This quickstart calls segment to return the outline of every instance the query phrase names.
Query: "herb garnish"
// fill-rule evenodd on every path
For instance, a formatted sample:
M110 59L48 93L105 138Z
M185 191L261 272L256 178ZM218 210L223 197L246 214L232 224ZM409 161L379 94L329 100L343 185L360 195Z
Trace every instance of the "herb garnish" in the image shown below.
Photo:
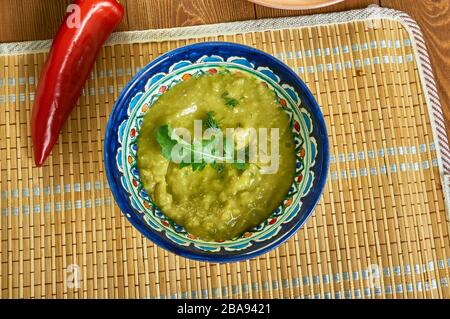
M207 115L207 117L205 121L204 120L204 125L206 129L220 129L220 124L218 120L214 117L214 112L211 111L206 113Z
M194 143L190 144L175 134L173 134L173 128L169 125L164 125L158 128L156 139L161 148L162 155L167 159L172 162L178 163L180 168L191 166L194 171L201 171L206 167L207 163L205 159L213 163L217 161L226 161L227 157L221 157L213 155L212 152L206 152L206 147L213 148L216 142L214 138L208 140L204 140L199 143L194 141ZM176 159L174 158L173 149L178 144L185 157ZM203 159L199 162L194 161L196 154Z
M218 144L214 135L211 139L207 139L200 141L194 141L192 144L187 142L173 132L173 128L169 125L161 125L157 131L156 139L160 146L163 157L172 162L179 164L180 168L191 166L194 171L202 171L209 163L219 174L222 173L225 167L225 163L231 163L237 170L242 171L246 170L249 166L249 162L241 163L234 160L229 154L233 152L227 152L227 147L224 148L223 156L216 155L215 148ZM218 128L218 122L214 119L212 111L206 114L211 121L208 125L212 126L208 128ZM172 154L173 148L178 145L182 154ZM202 159L199 161L195 161L196 156ZM222 145L226 145L226 141L224 140ZM177 156L181 156L178 158L173 158Z
M226 106L232 109L238 105L239 103L240 102L236 99L229 96L229 92L224 92L221 97L222 97L223 100L224 98L224 102Z

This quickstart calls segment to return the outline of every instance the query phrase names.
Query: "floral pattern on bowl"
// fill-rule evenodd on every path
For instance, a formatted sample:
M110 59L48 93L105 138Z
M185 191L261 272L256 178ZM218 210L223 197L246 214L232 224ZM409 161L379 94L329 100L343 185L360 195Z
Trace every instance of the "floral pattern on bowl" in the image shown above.
M196 259L219 261L239 260L267 250L267 244L285 237L287 228L298 218L304 204L304 200L308 201L308 196L317 185L317 168L323 168L323 158L328 166L327 155L321 153L316 136L317 128L315 127L314 114L306 107L295 87L285 82L270 67L259 65L244 55L205 54L200 56L176 60L165 68L153 73L141 81L141 89L127 95L127 103L121 106L127 110L123 120L117 123L117 131L114 142L117 146L114 151L114 171L120 176L120 184L113 188L113 193L120 188L122 197L132 211L125 214L130 219L137 218L141 221L139 229L147 228L145 233L158 235L157 243L165 242L162 246L182 255ZM153 202L141 183L136 159L137 141L144 116L161 95L175 85L190 78L209 73L230 72L230 71L250 74L268 85L275 93L283 110L289 115L292 131L296 145L296 173L292 186L283 203L262 223L233 240L213 242L204 241L192 235L165 215ZM115 137L107 135L105 143ZM319 156L321 165L316 165ZM115 196L120 206L121 201ZM319 177L324 175L320 170ZM149 236L153 241L156 237Z

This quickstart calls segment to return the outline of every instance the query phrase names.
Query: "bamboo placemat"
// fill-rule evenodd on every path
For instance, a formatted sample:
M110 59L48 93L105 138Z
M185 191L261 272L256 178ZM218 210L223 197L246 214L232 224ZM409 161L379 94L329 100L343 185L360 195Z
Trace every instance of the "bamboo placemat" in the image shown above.
M2 298L20 297L31 298L88 298L253 297L282 298L286 297L319 298L400 298L449 297L450 242L445 195L450 186L448 144L436 90L421 33L414 21L402 13L381 8L328 15L244 22L209 26L115 34L102 52L77 107L70 118L46 166L42 170L33 167L30 133L30 115L37 79L48 49L49 41L0 45L0 131L1 205L0 288ZM292 67L310 87L322 108L330 135L331 155L330 177L319 205L305 226L287 243L262 257L245 262L219 265L190 261L160 249L137 232L120 213L109 190L103 164L103 142L108 116L119 93L139 68L166 51L190 43L207 40L238 42L259 48L276 56Z

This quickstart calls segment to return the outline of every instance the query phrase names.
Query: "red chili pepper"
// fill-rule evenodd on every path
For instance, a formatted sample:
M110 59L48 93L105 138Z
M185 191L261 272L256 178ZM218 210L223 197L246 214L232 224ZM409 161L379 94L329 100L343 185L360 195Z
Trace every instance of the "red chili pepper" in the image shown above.
M99 51L112 32L122 20L124 13L124 8L115 0L77 0L73 2L76 6L73 12L67 15L56 36L39 81L32 113L32 137L34 148L34 158L37 166L42 166L51 151L66 120L75 106L84 85L92 69Z

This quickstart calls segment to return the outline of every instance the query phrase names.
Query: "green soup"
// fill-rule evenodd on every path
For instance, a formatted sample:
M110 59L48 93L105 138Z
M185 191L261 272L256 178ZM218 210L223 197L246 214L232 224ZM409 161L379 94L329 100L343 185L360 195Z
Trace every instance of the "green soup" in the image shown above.
M143 185L155 203L165 214L192 234L205 240L227 240L235 238L265 220L282 202L293 182L296 160L294 143L288 116L283 110L271 89L254 77L240 73L220 73L191 78L174 86L160 97L156 103L150 108L144 118L137 143L138 167ZM207 165L195 171L192 165L181 165L167 159L162 154L162 148L157 139L158 130L167 124L174 128L185 128L193 134L195 120L206 121L211 113L225 135L225 128L254 128L257 132L261 128L278 130L279 140L273 141L270 133L267 134L269 146L278 142L278 168L275 173L264 174L261 168L268 165L261 162L258 156L257 161L240 168L230 163L222 163L219 170L215 165Z

